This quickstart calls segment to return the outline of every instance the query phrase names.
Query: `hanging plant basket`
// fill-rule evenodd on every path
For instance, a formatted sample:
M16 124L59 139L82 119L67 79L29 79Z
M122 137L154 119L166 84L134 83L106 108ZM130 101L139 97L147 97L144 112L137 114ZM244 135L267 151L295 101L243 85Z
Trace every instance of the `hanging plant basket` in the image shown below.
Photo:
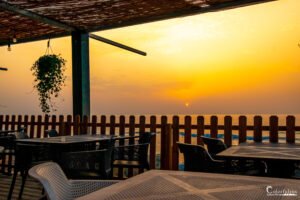
M40 105L42 112L46 113L50 113L51 110L54 111L56 110L54 104L52 100L53 97L58 97L66 78L64 74L65 68L65 60L59 55L52 54L48 54L40 57L33 65L31 69L35 77L34 82L34 86L37 90L39 95Z

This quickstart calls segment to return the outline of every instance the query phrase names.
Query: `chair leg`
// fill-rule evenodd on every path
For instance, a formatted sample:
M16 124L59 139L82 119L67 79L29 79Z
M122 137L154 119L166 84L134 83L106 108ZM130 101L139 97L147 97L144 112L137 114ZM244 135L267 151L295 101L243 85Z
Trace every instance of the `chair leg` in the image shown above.
M17 176L18 172L17 170L14 170L13 178L11 184L8 196L8 198L6 199L11 200L14 188Z
M28 174L28 170L24 170L22 173L22 180L21 189L20 190L18 199L21 199L25 184Z
M5 155L4 152L1 158L1 162L2 160L1 165L0 173L4 173L5 171L4 172L5 166Z
M9 152L8 159L8 173L10 176L12 169L12 164L13 166L12 162L12 158L13 156L12 152Z

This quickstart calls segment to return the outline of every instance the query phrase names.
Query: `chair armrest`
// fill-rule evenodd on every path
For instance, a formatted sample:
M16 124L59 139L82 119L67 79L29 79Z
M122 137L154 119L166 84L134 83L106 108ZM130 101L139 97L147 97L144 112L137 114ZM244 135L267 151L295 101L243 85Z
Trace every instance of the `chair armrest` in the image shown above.
M70 182L72 189L73 187L72 191L74 191L72 195L73 198L81 197L82 196L98 190L109 186L114 184L120 182L119 180L69 180L69 184Z
M115 149L118 148L123 148L134 147L145 146L150 144L148 143L143 143L139 144L133 144L120 146L116 146L114 147Z

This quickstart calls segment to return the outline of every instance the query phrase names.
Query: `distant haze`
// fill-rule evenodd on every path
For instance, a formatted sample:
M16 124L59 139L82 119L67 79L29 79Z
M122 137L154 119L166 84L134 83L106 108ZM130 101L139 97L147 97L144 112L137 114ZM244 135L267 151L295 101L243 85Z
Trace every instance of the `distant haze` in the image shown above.
M280 0L272 2L218 12L213 12L204 14L100 32L94 33L147 52L147 57L140 56L90 39L91 114L265 114L300 114L300 47L300 0ZM7 47L0 47L0 67L6 67L9 71L0 71L0 114L41 114L37 93L33 88L33 77L30 68L37 58L45 54L47 41L43 41L14 45L11 52L7 51ZM50 40L54 53L62 55L67 61L67 81L61 95L56 101L58 111L52 114L72 114L71 42L70 37Z

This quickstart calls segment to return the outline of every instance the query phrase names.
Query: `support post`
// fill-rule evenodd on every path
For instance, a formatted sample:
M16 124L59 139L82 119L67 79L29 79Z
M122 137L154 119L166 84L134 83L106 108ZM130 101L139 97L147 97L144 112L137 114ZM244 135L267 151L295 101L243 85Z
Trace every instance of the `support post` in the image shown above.
M90 88L89 65L89 34L85 32L75 31L72 34L72 61L73 95L73 116L79 115L82 117L85 115L90 117Z

